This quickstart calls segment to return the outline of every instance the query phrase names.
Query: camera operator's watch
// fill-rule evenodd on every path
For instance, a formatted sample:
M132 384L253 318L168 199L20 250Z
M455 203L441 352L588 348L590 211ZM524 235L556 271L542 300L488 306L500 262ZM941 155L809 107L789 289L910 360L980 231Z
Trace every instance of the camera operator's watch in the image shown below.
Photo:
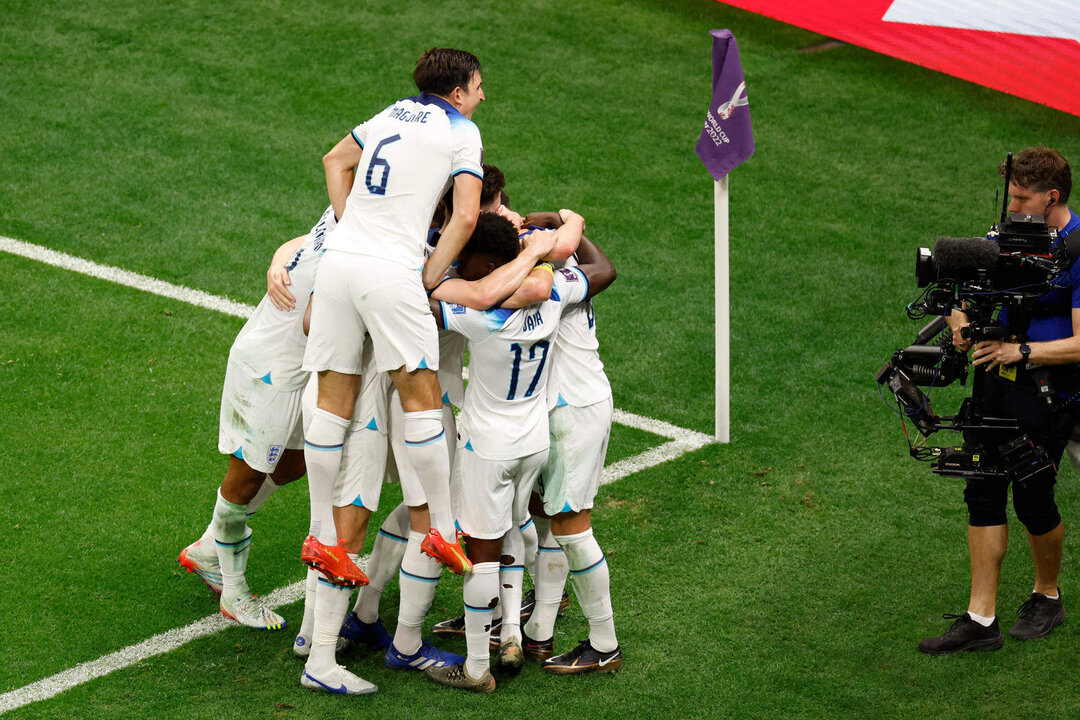
M1028 363L1031 351L1031 347L1026 343L1022 343L1019 345L1019 349L1022 356L1022 362Z

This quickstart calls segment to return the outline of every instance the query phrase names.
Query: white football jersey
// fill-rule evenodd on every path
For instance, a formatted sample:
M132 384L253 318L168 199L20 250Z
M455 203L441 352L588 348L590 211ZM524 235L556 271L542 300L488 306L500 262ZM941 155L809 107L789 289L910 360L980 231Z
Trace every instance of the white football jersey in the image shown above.
M278 310L266 294L234 341L229 356L250 374L281 390L295 390L303 387L309 375L302 367L307 338L303 330L303 319L310 300L319 263L325 250L323 241L336 224L332 205L323 214L286 266L291 280L290 291L296 299L296 307L289 311Z
M465 448L488 460L515 460L544 450L549 446L546 395L549 361L564 305L581 302L587 294L587 279L575 267L556 272L550 300L518 310L499 309L478 311L454 304L440 303L444 326L468 338L470 380L465 392L464 407L459 424L470 443Z
M583 302L565 306L558 332L556 336L548 392L548 409L565 405L584 407L611 397L611 388L599 355L592 301L590 299ZM570 257L564 267L577 267L576 257Z
M327 240L327 249L374 256L401 263L411 268L421 268L424 261L423 251L428 229L436 206L456 175L466 172L482 179L482 146L478 127L447 102L434 96L423 94L417 97L400 100L352 131L352 136L364 150L337 230Z

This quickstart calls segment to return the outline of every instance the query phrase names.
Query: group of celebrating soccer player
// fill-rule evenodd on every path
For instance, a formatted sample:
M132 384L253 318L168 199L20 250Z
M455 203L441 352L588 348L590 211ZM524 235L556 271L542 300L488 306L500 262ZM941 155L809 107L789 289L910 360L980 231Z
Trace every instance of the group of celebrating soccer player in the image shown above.
M509 209L503 173L482 161L481 138L472 116L484 96L477 57L460 50L434 48L420 56L413 74L420 95L398 101L348 133L323 159L330 204L309 233L286 243L275 252L267 277L268 291L230 349L221 405L219 447L229 464L204 536L181 551L179 562L219 594L221 614L249 627L278 631L287 623L248 588L245 572L252 534L247 521L277 487L308 474L311 525L300 556L308 567L304 617L292 649L306 661L300 683L311 690L348 694L374 693L378 688L337 663L337 652L351 645L383 651L387 667L424 672L434 682L476 692L492 692L491 651L498 669L516 673L531 658L553 673L615 672L622 664L611 609L608 566L591 529L591 507L600 482L612 419L612 394L598 352L591 298L615 280L615 268L605 254L583 234L585 219L570 210L521 216ZM434 625L436 636L465 635L467 657L438 649L420 633L444 566L463 577L463 615ZM556 657L553 638L555 618L570 600L564 588L568 575L590 630L588 639ZM365 571L356 566L386 479L399 481L404 499L379 529ZM396 629L391 636L378 613L382 590L397 573L401 597ZM523 598L522 587L526 568L535 588ZM469 351L468 386L462 381L465 349Z

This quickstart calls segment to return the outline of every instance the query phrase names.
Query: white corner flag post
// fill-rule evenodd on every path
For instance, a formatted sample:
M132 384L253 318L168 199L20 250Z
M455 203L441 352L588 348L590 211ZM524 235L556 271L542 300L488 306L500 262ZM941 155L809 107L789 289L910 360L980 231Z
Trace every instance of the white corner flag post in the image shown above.
M728 175L714 182L714 226L715 339L715 439L721 443L728 443L730 439L730 359L729 232L729 188Z
M730 30L711 30L713 66L711 102L695 150L714 181L715 375L715 440L722 443L730 443L730 325L729 280L729 172L755 152L746 88L735 38Z

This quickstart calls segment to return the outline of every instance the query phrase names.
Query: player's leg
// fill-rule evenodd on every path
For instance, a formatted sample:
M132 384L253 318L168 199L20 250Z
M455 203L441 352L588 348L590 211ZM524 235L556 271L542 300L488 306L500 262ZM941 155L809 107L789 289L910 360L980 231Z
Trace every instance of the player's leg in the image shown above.
M467 437L459 440L453 483L453 509L463 532L469 536L468 552L473 563L473 571L465 576L463 595L467 657L463 663L426 671L428 677L438 683L475 692L491 692L496 686L490 671L490 630L494 608L499 604L499 572L503 538L512 525L515 480L520 469L520 461L507 463L480 458L469 447Z
M601 475L609 436L612 407L610 399L585 407L564 406L555 409L549 417L552 436L565 439L551 448L548 469L555 467L560 469L544 477L545 511L552 516L551 525L554 538L565 554L573 589L590 627L589 638L572 651L545 660L543 670L558 674L576 674L584 672L615 672L621 665L621 652L615 632L610 591L610 576L605 556L594 535L591 525L591 511ZM603 428L602 435L590 435L589 428Z
M359 589L353 610L346 617L339 634L349 643L362 643L373 649L386 650L391 645L392 639L385 627L379 612L380 601L386 584L398 574L408 541L409 528L408 507L402 502L387 517L378 530L366 568L369 583Z
M422 549L458 574L468 572L470 564L457 541L450 503L449 479L450 473L448 442L443 422L443 405L436 372L428 369L418 369L408 372L404 366L389 373L401 398L406 457L419 477L426 496L431 527Z
M537 533L538 549L534 579L533 609L523 628L523 651L526 658L545 660L553 655L553 642L554 624L560 610L568 606L569 598L565 589L569 571L565 554L551 533L551 518L546 516L540 495L534 492L530 500L530 510Z

